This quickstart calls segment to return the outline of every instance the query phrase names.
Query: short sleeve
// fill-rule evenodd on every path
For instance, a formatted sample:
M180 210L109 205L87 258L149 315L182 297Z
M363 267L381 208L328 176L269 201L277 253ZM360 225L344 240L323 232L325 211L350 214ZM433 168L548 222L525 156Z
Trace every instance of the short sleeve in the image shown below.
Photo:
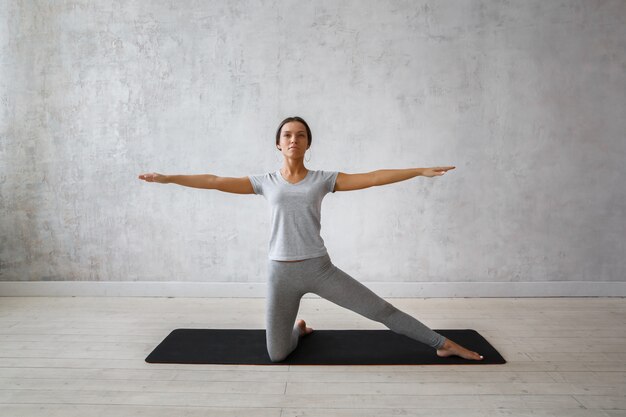
M259 195L263 195L263 184L265 175L249 175L248 177L252 185L254 192Z
M327 186L327 191L330 193L335 193L334 189L337 177L339 172L337 171L326 171L325 170L324 175L325 182Z

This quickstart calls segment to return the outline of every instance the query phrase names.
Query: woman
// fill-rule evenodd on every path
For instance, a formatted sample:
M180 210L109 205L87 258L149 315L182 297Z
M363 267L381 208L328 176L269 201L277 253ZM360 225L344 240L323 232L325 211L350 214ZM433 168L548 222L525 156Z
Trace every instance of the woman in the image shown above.
M393 331L407 336L435 348L439 357L455 355L472 360L484 359L477 353L466 349L432 330L416 319L401 311L338 268L332 263L320 234L321 224L321 201L328 192L356 190L398 182L420 175L428 177L439 176L456 167L445 167L381 170L358 174L350 174L334 171L311 171L304 166L304 154L311 147L312 137L308 124L301 117L289 117L282 121L276 133L276 147L283 154L284 162L280 170L262 175L251 175L238 178L220 177L213 175L181 175L167 176L156 173L141 174L138 178L149 182L172 183L195 188L214 189L230 193L263 195L272 207L268 276L268 298L266 306L266 337L268 353L272 362L281 362L296 348L300 338L314 331L302 319L295 321L302 295L310 292L386 326Z

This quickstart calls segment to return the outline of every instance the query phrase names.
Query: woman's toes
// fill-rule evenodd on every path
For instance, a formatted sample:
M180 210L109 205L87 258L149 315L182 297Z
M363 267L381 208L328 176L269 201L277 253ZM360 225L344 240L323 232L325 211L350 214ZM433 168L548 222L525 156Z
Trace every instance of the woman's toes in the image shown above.
M300 319L298 320L297 321L297 326L299 329L300 336L303 336L309 334L313 332L313 329L309 327L306 327L306 323L304 320Z

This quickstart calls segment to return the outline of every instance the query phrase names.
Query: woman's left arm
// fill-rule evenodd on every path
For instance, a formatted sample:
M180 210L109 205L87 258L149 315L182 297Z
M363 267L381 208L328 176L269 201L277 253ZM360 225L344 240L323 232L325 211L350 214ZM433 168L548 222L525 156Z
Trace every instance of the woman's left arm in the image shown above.
M424 176L428 177L441 176L447 171L456 168L453 166L447 166L445 167L417 168L401 169L388 169L373 171L375 186L384 185L406 180L418 176Z
M447 171L456 167L449 166L447 167L419 168L401 169L388 169L378 170L366 173L350 174L339 172L337 177L334 191L347 191L356 190L393 183L406 180L418 176L425 176L430 177L443 175Z

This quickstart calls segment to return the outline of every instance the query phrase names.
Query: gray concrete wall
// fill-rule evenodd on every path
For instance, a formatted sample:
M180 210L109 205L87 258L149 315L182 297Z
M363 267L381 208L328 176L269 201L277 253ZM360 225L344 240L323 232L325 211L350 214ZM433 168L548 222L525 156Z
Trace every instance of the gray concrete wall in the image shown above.
M270 210L262 197L142 182L136 175L145 172L241 176L279 169L281 162L273 144L276 125L286 116L301 115L312 125L313 144L308 168L355 173L383 169L453 165L458 168L439 178L420 177L387 186L327 195L323 205L322 234L335 264L362 282L472 282L625 281L626 271L626 138L626 3L622 1L238 1L5 1L0 9L0 281L161 281L264 282Z

